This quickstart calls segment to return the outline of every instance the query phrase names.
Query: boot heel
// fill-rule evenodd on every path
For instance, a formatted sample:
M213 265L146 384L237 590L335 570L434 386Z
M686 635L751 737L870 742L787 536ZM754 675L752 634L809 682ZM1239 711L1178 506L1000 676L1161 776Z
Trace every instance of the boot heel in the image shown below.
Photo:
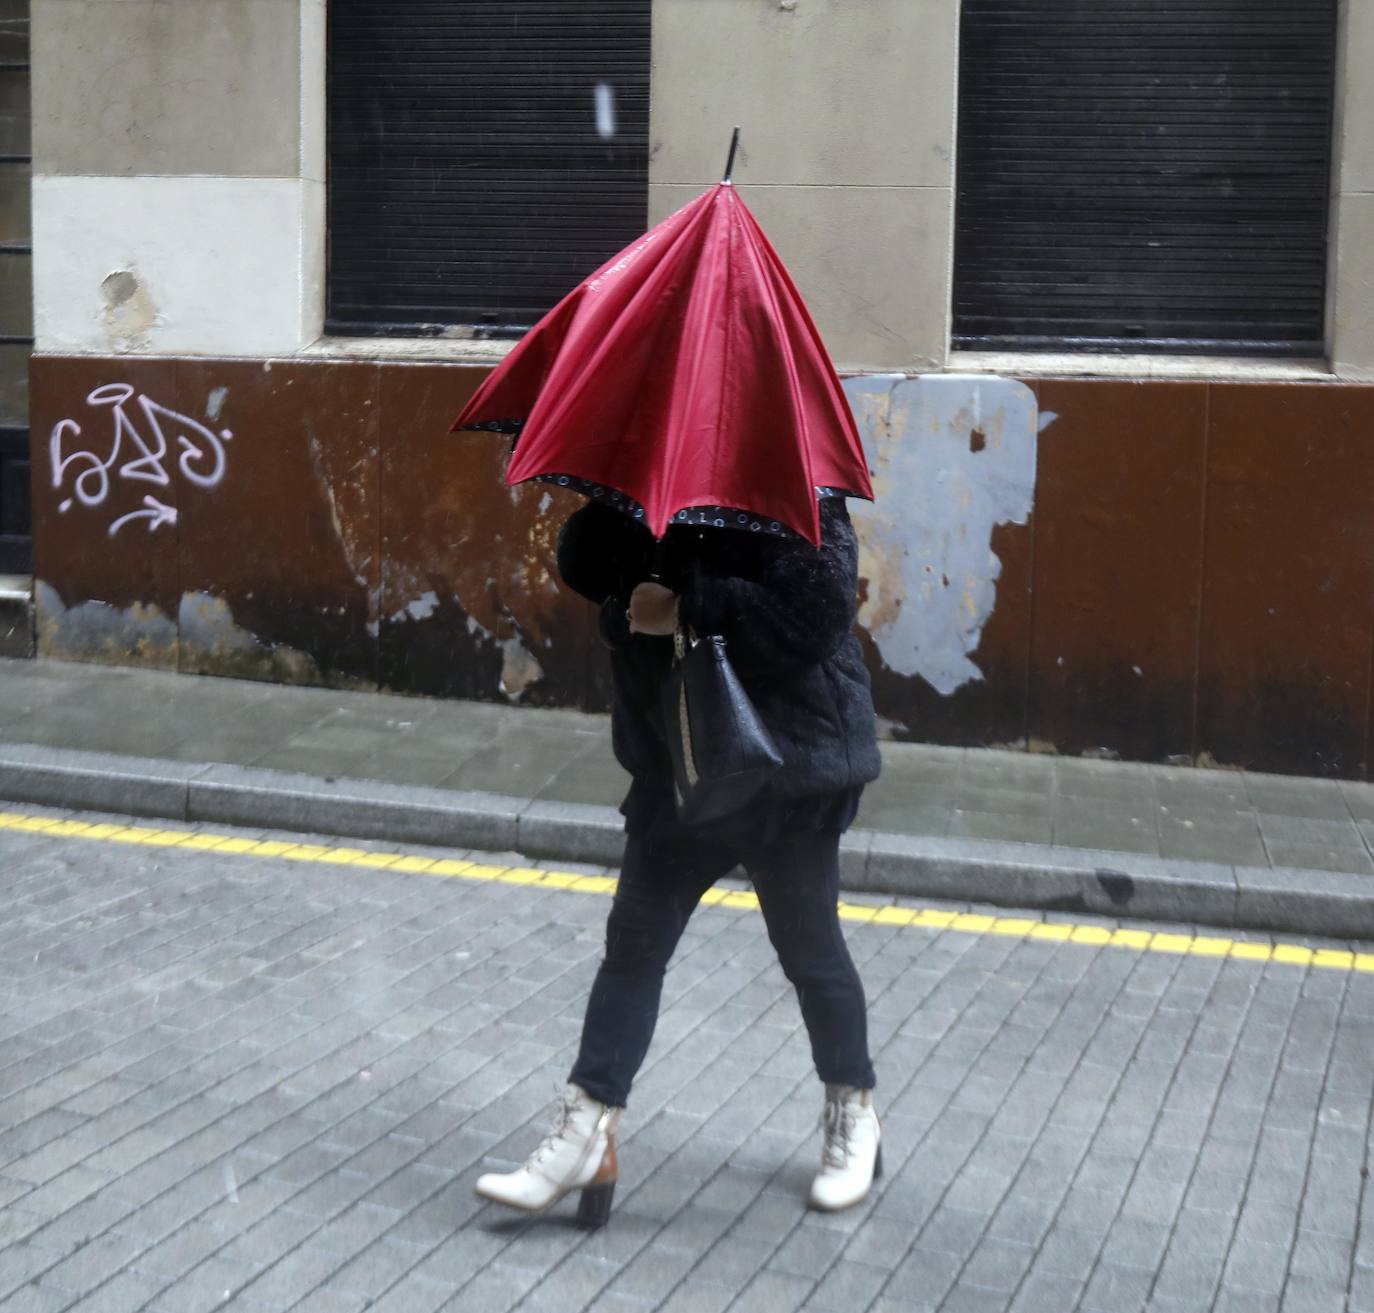
M577 1224L585 1229L594 1230L603 1227L609 1220L615 1187L615 1180L602 1184L590 1185L582 1189L577 1212Z
M880 1179L883 1175L883 1161L881 1144L876 1148L873 1176L874 1180Z

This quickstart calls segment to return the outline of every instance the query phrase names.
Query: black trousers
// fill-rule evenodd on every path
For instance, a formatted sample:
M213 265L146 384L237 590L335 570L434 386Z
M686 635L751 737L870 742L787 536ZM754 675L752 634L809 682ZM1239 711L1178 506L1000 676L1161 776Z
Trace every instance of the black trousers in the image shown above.
M658 1016L664 973L683 931L703 894L720 878L742 863L750 876L783 971L796 989L818 1076L825 1082L871 1090L876 1081L867 1046L866 1005L862 984L846 946L838 920L838 832L812 832L767 840L763 846L705 844L669 831L653 830L629 837L616 894L607 920L605 956L594 982L584 1021L580 1050L569 1079L601 1103L623 1107L650 1044Z

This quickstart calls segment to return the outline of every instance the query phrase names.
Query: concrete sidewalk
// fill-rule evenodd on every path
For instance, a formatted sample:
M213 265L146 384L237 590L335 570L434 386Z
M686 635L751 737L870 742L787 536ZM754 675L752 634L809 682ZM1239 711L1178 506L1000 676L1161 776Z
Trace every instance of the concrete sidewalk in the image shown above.
M538 858L615 863L622 840L617 804L627 781L611 755L608 719L576 713L282 686L64 663L0 660L0 798L179 819L306 830L317 833L523 852ZM858 826L845 840L845 878L848 888L984 903L1374 939L1374 785L889 743L884 746L884 777L868 790Z

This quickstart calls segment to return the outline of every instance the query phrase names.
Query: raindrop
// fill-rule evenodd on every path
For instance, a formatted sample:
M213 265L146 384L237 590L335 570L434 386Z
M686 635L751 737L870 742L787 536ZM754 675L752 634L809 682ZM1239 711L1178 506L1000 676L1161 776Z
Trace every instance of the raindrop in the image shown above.
M614 94L613 88L607 83L601 82L594 87L595 116L598 135L604 140L614 137L616 133Z

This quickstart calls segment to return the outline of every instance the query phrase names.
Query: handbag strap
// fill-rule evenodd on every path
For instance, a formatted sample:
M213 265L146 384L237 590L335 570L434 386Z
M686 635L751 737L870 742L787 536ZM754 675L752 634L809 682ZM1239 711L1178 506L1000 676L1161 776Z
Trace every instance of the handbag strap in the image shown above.
M696 645L700 638L686 625L680 623L674 631L674 660L676 664L681 664L685 657L687 649Z

